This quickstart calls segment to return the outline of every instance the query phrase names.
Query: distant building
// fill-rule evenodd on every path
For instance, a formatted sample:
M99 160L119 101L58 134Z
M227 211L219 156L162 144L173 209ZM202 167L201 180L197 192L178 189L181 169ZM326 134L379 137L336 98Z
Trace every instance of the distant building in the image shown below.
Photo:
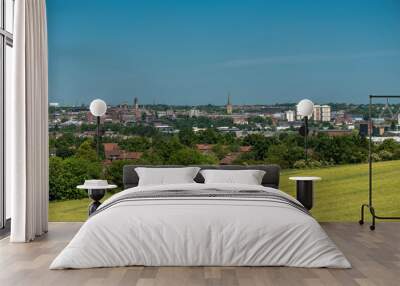
M332 112L331 111L331 116L333 120L335 125L339 126L352 124L353 122L351 115L347 114L344 110L338 110L340 111Z
M331 137L335 137L351 135L354 132L351 130L331 130L327 129L329 130L320 130L317 132L325 134Z
M241 154L250 152L252 149L252 147L250 146L241 146L239 150L239 152L231 152L227 154L224 158L219 161L220 165L229 165L233 164L236 159L238 159Z
M287 110L289 111L285 111L285 116L287 121L290 122L294 122L295 120L295 112L292 110Z
M231 103L231 97L229 93L228 96L226 108L226 113L230 115L231 114L233 113L233 107Z
M385 132L385 127L383 126L373 126L372 131L372 136L379 137L379 136L383 136Z
M203 154L211 154L212 152L212 150L214 146L214 144L196 144L196 149Z
M60 123L60 126L64 127L69 126L78 126L82 125L82 121L72 120L74 119L70 119L62 123Z
M140 159L143 154L142 152L130 152L123 150L121 150L117 143L104 143L103 145L104 147L105 159L110 161L119 160L136 160Z
M331 107L328 105L324 105L321 107L322 113L321 111L322 115L322 121L325 122L330 122L331 120Z
M400 143L400 137L398 136L391 136L389 137L373 137L371 138L374 143L381 143L385 141L386 140L391 139L397 142L398 143Z
M233 133L239 131L239 128L235 127L221 126L222 127L217 127L217 129L219 132L226 133L231 133L231 132Z
M131 123L135 123L136 121L136 116L132 114L121 114L121 116L120 121L125 124Z
M167 124L165 124L161 122L154 122L154 127L159 131L163 133L171 134L180 132L178 131L180 130L176 130L171 126Z
M199 117L200 115L200 111L198 109L192 108L189 112L189 117Z
M331 120L331 107L328 105L314 105L313 115L314 121L326 122L330 122Z
M165 111L157 111L157 118L162 118L166 117L171 118L175 118L175 114L174 110L170 109L169 109Z
M248 123L248 121L247 116L233 116L232 119L234 124L241 125L247 125Z
M313 116L314 121L322 121L321 106L319 105L314 105Z
M134 107L133 105L134 109L133 111L135 118L136 122L138 122L142 120L142 111L139 106L139 102L137 97L135 97L134 100Z
M162 118L167 116L167 112L165 111L157 111L157 116L158 118Z
M129 109L128 105L129 104L125 102L125 103L120 104L120 106L119 107L124 110L125 110L125 111Z
M280 120L284 118L285 116L285 114L281 112L275 112L277 113L273 113L271 116L272 119Z
M173 109L168 109L166 112L166 116L171 118L175 118L175 113Z
M359 134L362 136L367 137L371 131L371 126L368 121L363 121L365 122L359 122L358 124Z
M352 121L355 122L363 122L364 120L363 115L357 114L347 114L347 116L351 117Z
M193 132L197 133L198 132L207 130L206 129L206 128L192 127Z

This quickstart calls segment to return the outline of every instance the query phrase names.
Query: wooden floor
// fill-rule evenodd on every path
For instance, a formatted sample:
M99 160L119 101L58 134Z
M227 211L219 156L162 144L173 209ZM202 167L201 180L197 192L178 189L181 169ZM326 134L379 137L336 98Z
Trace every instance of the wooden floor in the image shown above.
M257 285L362 285L400 285L400 223L378 223L376 232L371 232L367 225L361 226L355 223L326 223L322 224L324 228L351 262L354 268L348 270L332 269L310 269L279 267L134 267L91 269L85 270L48 270L48 266L54 258L74 235L81 225L80 223L50 223L50 229L48 234L32 243L26 244L10 244L7 237L0 241L0 286L35 285L69 286L82 285L165 285L169 286L188 285Z

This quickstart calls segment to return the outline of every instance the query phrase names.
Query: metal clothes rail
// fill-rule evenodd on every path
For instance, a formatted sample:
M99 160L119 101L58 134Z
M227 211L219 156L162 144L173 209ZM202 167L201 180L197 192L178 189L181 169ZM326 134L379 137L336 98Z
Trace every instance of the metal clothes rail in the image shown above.
M368 128L369 138L369 151L368 155L369 169L369 197L368 204L361 204L361 218L359 221L360 225L364 224L364 212L365 208L369 208L372 218L372 223L370 226L370 230L375 230L376 219L385 220L400 220L400 217L392 217L380 216L376 214L376 211L373 205L373 189L372 170L373 172L372 165L372 132L373 128L372 115L372 103L374 98L381 99L385 99L387 100L391 98L396 98L400 99L400 95L369 95L369 124Z

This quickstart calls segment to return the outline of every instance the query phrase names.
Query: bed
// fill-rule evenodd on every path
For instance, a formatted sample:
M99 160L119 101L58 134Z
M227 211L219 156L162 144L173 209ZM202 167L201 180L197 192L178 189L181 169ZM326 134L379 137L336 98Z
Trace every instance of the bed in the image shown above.
M252 166L198 166L203 170L221 169L228 170L265 170L260 185L252 185L232 183L205 183L202 174L198 173L193 183L138 186L139 180L135 165L124 166L124 182L125 190L114 195L105 201L99 208L84 224L72 240L50 265L50 269L108 267L140 265L149 266L272 266L350 268L350 264L343 254L307 210L292 197L278 190L279 186L279 166L274 165ZM168 166L172 168L179 166Z

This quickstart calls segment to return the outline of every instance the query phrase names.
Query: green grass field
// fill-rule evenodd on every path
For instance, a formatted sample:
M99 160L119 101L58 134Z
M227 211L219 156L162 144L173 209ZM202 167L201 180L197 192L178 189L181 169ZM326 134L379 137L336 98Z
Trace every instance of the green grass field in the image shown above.
M282 172L280 185L280 189L294 196L295 192L295 182L287 180L291 176L299 176L303 175L312 176L318 176L322 177L322 181L316 182L314 207L311 214L320 221L359 221L360 204L367 202L368 196L368 164L359 164L309 170L290 170ZM391 216L400 214L400 161L388 161L384 162L374 163L374 205L378 215ZM87 217L87 208L90 202L89 199L78 200L50 202L49 211L50 221L85 221Z

